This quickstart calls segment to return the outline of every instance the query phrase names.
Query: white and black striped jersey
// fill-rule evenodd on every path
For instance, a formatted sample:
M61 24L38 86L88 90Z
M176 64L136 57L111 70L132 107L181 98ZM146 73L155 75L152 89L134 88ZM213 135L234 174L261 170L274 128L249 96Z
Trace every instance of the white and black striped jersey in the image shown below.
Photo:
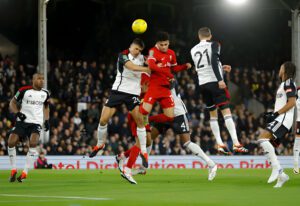
M141 88L140 84L141 80L141 72L129 70L129 69L125 67L125 62L130 61L134 64L136 65L143 66L145 61L143 55L141 54L136 57L133 57L129 52L129 50L126 50L119 54L117 65L117 75L113 85L112 90L118 91L122 92L139 96L141 92Z
M288 98L292 97L296 97L297 99L297 94L296 85L292 79L287 79L287 80L281 83L278 89L276 94L276 98L274 112L276 112L278 111L285 106L288 100ZM285 126L288 130L291 129L292 126L294 121L294 110L295 106L285 113L279 115L275 120L279 122Z
M199 85L201 85L212 82L217 82L223 80L222 65L220 61L220 44L216 42L212 41L209 41L203 40L201 41L191 49L191 55L198 75Z
M20 112L26 115L26 120L25 118L24 122L29 123L38 124L42 126L43 125L44 117L44 105L47 105L50 97L50 92L45 89L38 90L34 90L32 86L26 86L21 88L20 88L14 97L19 105L21 106ZM16 120L19 121L19 119Z
M300 122L300 97L299 99L300 95L300 87L298 87L297 90L297 94L298 98L296 103L297 115L297 120L295 121Z
M185 105L182 100L180 94L176 91L178 91L177 86L177 84L175 84L174 88L171 89L172 98L173 98L175 106L174 107L174 116L176 117L181 115L185 115L187 112L186 106Z

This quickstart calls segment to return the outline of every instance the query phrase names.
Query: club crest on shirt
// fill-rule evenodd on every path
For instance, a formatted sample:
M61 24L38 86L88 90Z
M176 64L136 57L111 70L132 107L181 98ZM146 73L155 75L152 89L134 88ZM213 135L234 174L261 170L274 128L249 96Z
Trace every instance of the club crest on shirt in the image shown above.
M152 50L149 51L149 56L152 57L153 57L154 53L154 51Z

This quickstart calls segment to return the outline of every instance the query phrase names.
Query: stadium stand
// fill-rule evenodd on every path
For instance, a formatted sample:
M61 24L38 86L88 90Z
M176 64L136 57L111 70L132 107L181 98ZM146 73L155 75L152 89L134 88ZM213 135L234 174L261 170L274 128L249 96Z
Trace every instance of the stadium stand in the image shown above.
M51 128L49 141L39 145L39 150L48 155L85 155L91 151L92 147L97 141L96 133L99 115L109 93L116 72L114 63L106 64L93 61L85 61L59 60L51 63L48 77L48 85L51 92ZM250 150L251 155L263 154L261 150L255 143L259 133L265 124L262 116L256 116L247 109L249 105L249 99L254 98L263 104L266 111L272 109L276 86L273 82L271 71L258 70L254 68L233 68L231 72L226 79L240 88L242 100L239 104L232 105L234 120L237 126L238 137L243 145ZM191 133L192 140L199 144L206 153L217 154L215 139L212 135L208 120L208 115L199 92L195 72L190 69L176 76L180 86L179 90L189 112ZM8 108L9 102L19 87L29 84L32 75L35 71L32 67L24 65L16 65L9 56L0 57L0 155L7 155L7 135L14 122L14 116L10 113ZM133 145L134 141L127 125L127 110L125 106L109 122L109 136L105 150L104 155L113 155L127 149ZM152 155L179 155L188 153L180 143L178 135L177 137L171 129L153 141ZM292 155L293 135L287 135L277 150L278 154ZM225 127L221 127L221 133L224 141L231 149L232 143ZM17 150L18 154L26 154L28 146L20 144ZM153 113L158 113L160 109L157 105ZM223 125L221 115L219 119Z

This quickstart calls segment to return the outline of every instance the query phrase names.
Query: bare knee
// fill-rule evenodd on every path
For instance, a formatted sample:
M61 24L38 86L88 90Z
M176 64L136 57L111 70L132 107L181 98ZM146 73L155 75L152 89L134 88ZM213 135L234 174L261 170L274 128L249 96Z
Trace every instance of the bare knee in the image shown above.
M29 142L29 147L32 148L33 148L37 147L37 143L33 142L35 143L32 142L30 144Z
M230 109L225 107L224 109L223 107L221 111L223 116L230 115L231 115L231 110Z
M16 146L16 142L8 142L8 147L11 148Z
M37 147L37 145L39 141L39 134L34 133L34 135L33 133L30 139L29 143L29 147L31 148L33 148Z
M143 119L143 116L142 115L138 115L136 119L136 121L137 127L141 128L145 127Z
M99 123L102 127L103 126L107 125L108 121L106 120L101 120L101 118Z
M109 117L106 115L102 115L100 118L99 124L102 126L108 125L107 124L109 120Z
M190 137L189 133L183 133L185 134L181 134L180 137L182 144L184 144L190 141Z
M265 130L263 131L262 131L258 138L259 140L270 139L273 137L271 132L270 132L266 130Z
M15 147L19 139L18 135L14 134L12 134L9 136L8 143L8 147L13 148L11 147Z
M217 109L213 109L215 110L212 110L208 113L210 113L210 118L217 118L218 116Z

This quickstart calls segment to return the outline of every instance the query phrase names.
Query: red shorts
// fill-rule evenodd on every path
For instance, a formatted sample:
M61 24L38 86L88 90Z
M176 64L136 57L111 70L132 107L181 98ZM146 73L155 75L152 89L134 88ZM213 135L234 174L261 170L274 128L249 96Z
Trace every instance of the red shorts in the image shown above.
M133 137L137 137L137 126L135 121L134 120L134 119L130 113L129 112L127 116L128 122L128 124L130 129L133 136ZM144 127L146 128L146 132L151 132L150 124L148 124Z
M174 102L170 89L166 87L152 87L150 86L147 92L144 97L144 102L154 105L157 100L163 109L173 107L175 106Z

